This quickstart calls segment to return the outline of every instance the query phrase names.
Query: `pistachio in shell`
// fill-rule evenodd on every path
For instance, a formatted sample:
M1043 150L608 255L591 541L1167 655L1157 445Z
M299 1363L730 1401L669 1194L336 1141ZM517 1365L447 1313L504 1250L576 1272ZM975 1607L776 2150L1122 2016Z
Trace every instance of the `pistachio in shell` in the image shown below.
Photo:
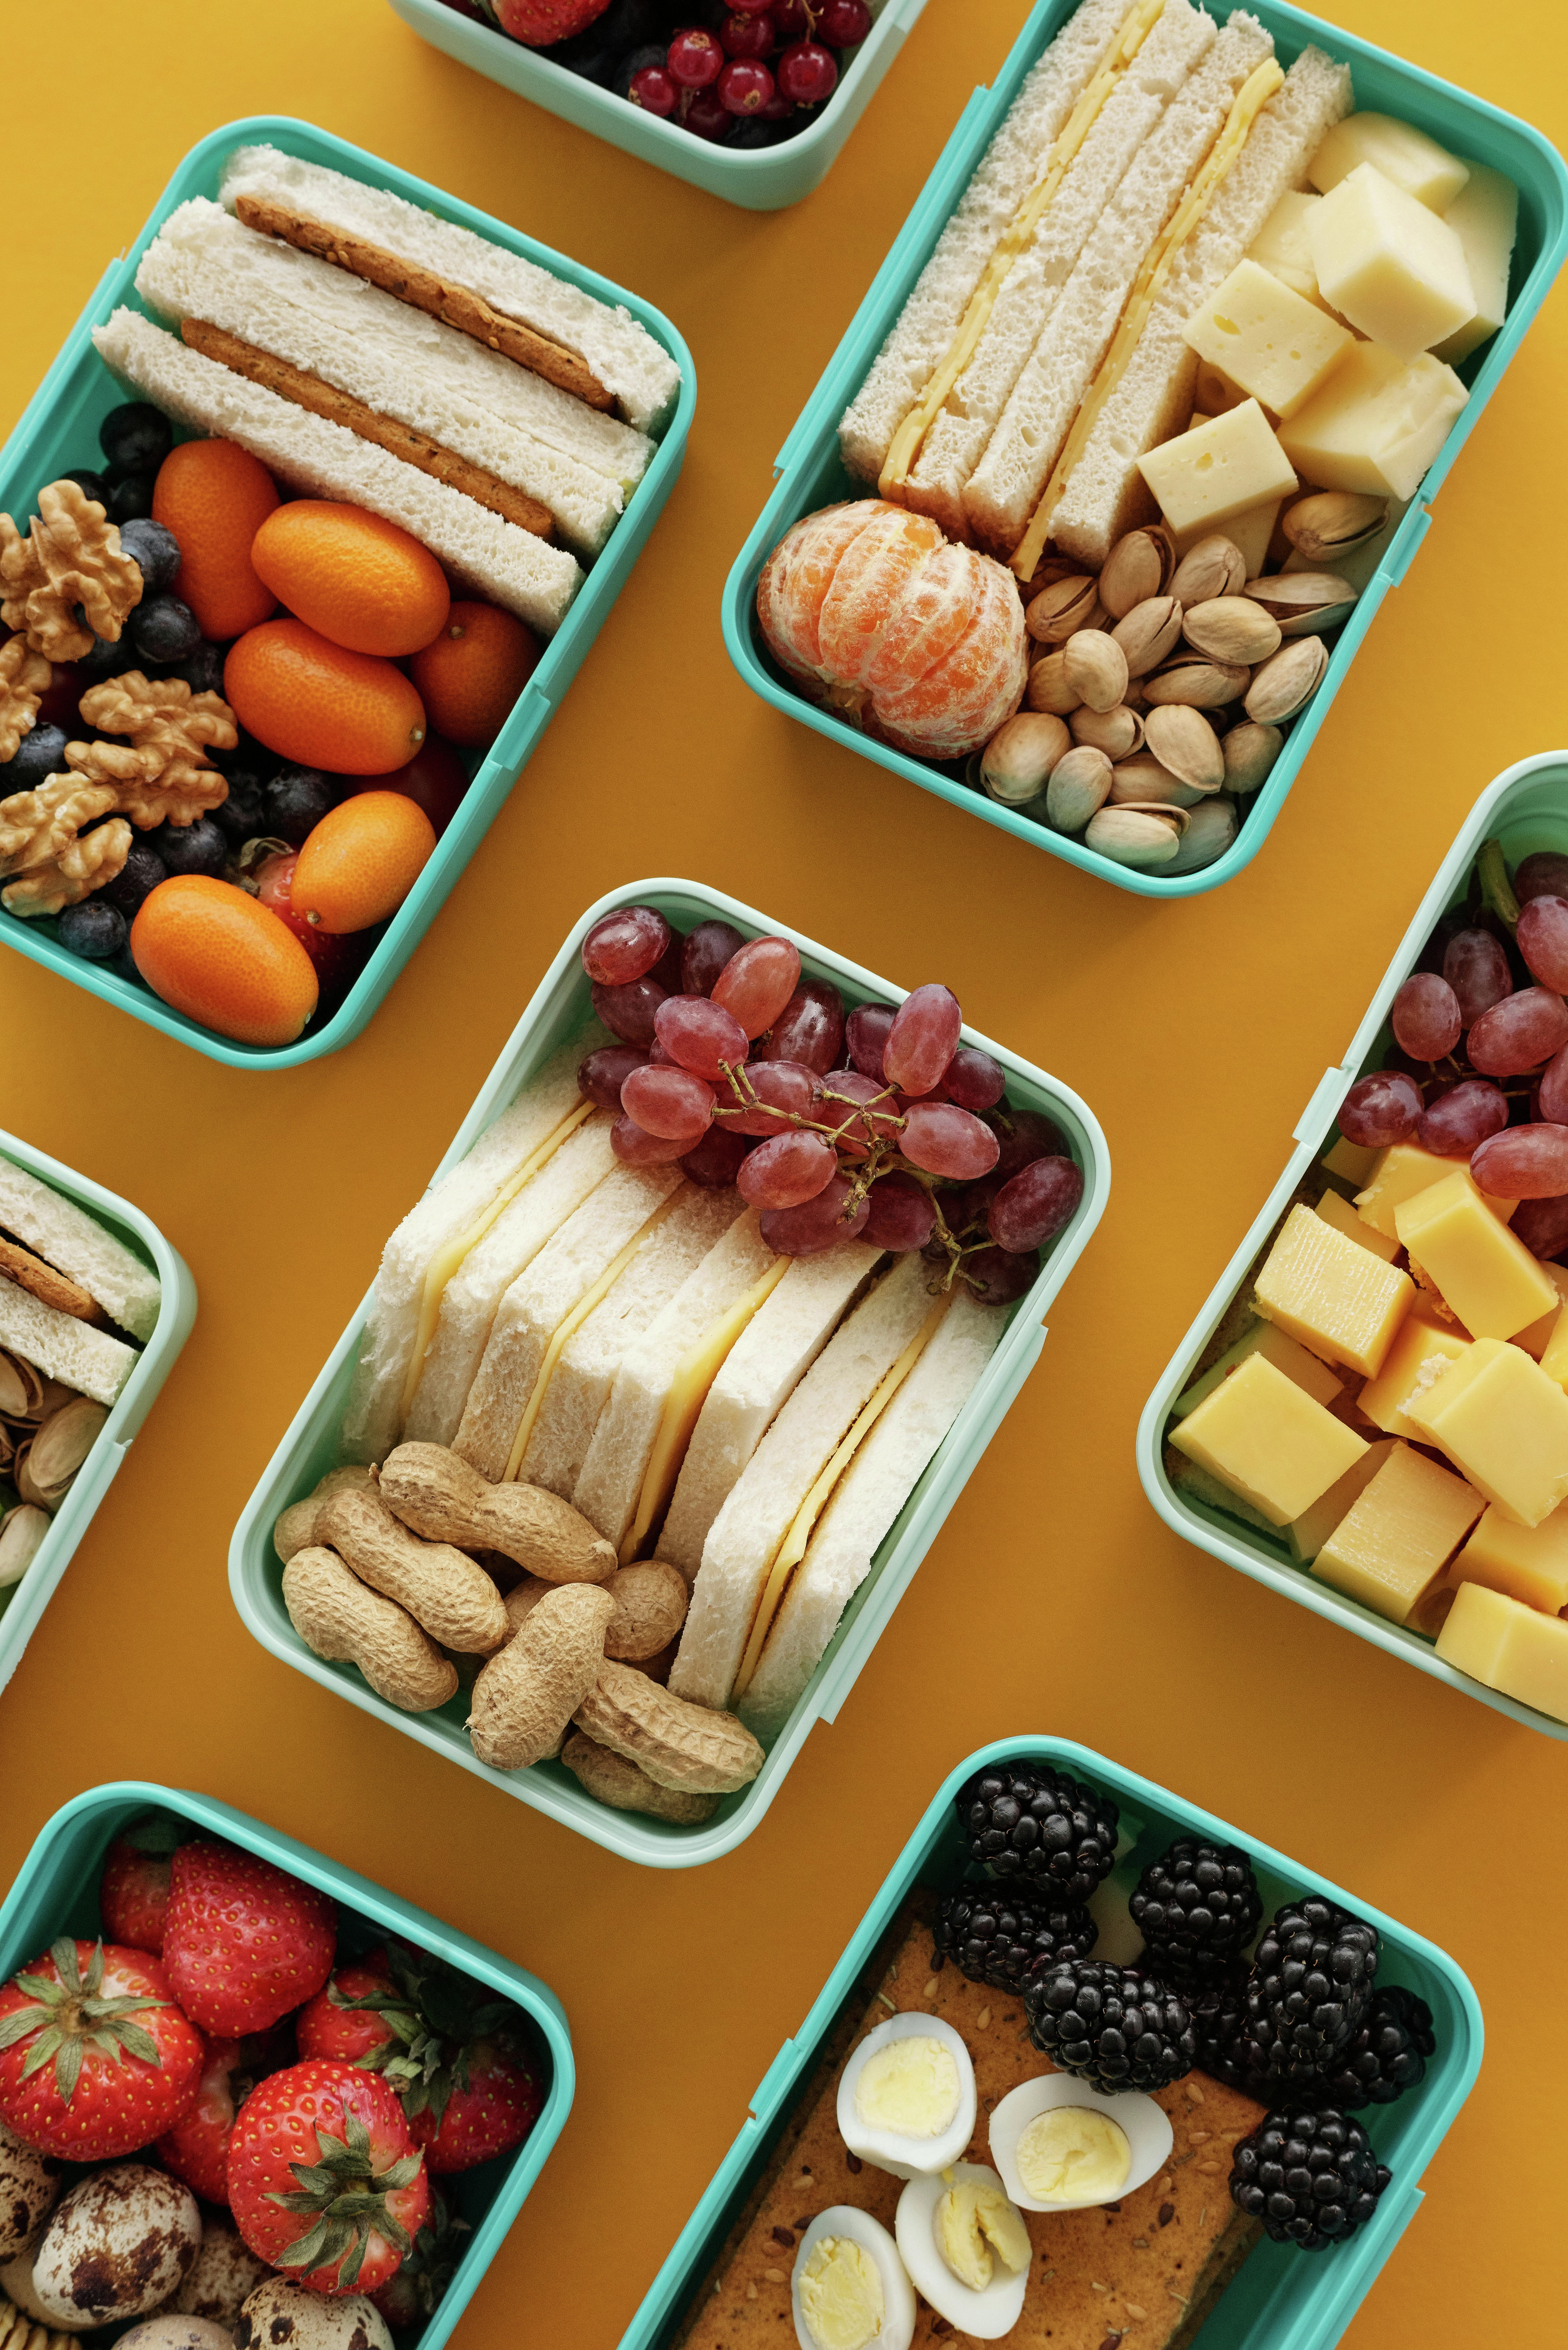
M0 1515L0 1591L19 1581L41 1546L53 1523L48 1513L36 1505L24 1503Z
M1066 716L1080 707L1082 698L1067 679L1064 657L1059 650L1035 660L1029 671L1025 691L1025 702L1032 712Z
M1114 545L1099 574L1099 596L1107 614L1114 621L1124 618L1137 603L1167 593L1174 562L1174 547L1168 529L1161 524L1127 533Z
M1139 713L1124 702L1106 712L1097 712L1085 706L1073 712L1068 722L1074 743L1099 749L1114 761L1131 756L1144 746L1144 721Z
M1356 591L1349 581L1337 574L1304 571L1259 578L1247 586L1247 598L1260 606L1277 624L1284 639L1325 630L1348 619L1356 600Z
M1218 792L1225 780L1225 763L1220 740L1210 722L1199 708L1180 703L1151 708L1144 725L1148 748L1165 768L1197 793Z
M1085 835L1085 845L1115 862L1135 869L1156 869L1170 865L1179 850L1181 828L1176 821L1177 811L1155 811L1121 806L1103 807L1091 820Z
M1241 594L1246 581L1247 568L1244 556L1233 541L1220 533L1199 539L1185 553L1169 583L1169 591L1186 608L1218 598Z
M1176 858L1162 869L1168 874L1177 875L1203 868L1221 857L1235 840L1239 821L1235 802L1222 793L1207 798L1193 812L1188 827L1179 843Z
M1158 667L1179 643L1181 629L1182 607L1173 596L1167 594L1143 600L1115 624L1110 633L1113 641L1122 650L1131 679L1141 679Z
M1225 788L1230 792L1245 795L1256 790L1266 779L1283 745L1284 736L1279 726L1245 720L1227 732L1221 742Z
M1327 669L1329 655L1322 639L1314 635L1298 638L1282 646L1255 671L1243 704L1248 717L1260 724L1275 725L1297 713L1310 698Z
M1025 611L1025 627L1032 639L1055 645L1064 643L1075 631L1089 625L1099 598L1096 580L1083 573L1070 573L1047 586L1029 602Z
M1366 544L1385 525L1388 511L1387 498L1341 491L1314 493L1293 503L1281 518L1282 532L1298 555L1312 564L1329 564Z
M1205 796L1162 765L1158 759L1146 753L1119 764L1114 770L1110 798L1113 804L1188 810Z
M1176 654L1157 672L1144 681L1143 691L1150 707L1181 703L1200 709L1220 708L1243 695L1248 690L1250 672L1246 664L1224 662L1191 650Z
M1113 776L1112 763L1102 751L1086 745L1074 748L1055 766L1046 788L1046 816L1053 828L1068 833L1080 832L1109 798Z
M26 1448L26 1460L18 1452L16 1480L21 1500L52 1512L57 1508L109 1416L105 1407L81 1395L58 1408L37 1426Z
M1023 712L1005 722L979 756L980 779L988 795L1005 806L1019 806L1039 796L1054 767L1073 746L1065 723L1055 715Z
M1184 611L1182 633L1189 645L1210 659L1244 667L1265 660L1279 648L1282 633L1278 625L1260 605L1244 595L1227 595L1198 604Z
M1129 681L1126 656L1112 636L1096 629L1075 631L1063 648L1066 678L1089 708L1103 712L1120 705Z

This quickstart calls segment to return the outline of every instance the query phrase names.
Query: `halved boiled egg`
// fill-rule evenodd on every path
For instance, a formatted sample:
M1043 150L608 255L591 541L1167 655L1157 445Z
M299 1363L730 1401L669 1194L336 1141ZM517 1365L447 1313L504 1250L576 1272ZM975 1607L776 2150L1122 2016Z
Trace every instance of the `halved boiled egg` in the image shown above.
M792 2312L799 2350L910 2350L916 2315L915 2293L892 2236L873 2216L851 2205L827 2208L810 2222L799 2243L791 2279Z
M1010 2199L997 2173L986 2166L957 2162L942 2174L911 2178L900 2197L896 2216L897 2247L913 2285L937 2313L959 2331L979 2340L1001 2339L1019 2323L1033 2251L1021 2212Z
M1153 2099L1137 2091L1104 2095L1073 2074L1054 2073L1028 2080L1000 2101L990 2116L989 2146L1010 2197L1023 2209L1037 2210L1083 2209L1114 2201L1145 2185L1168 2160L1174 2137L1168 2116Z
M903 2180L944 2169L964 2154L976 2126L977 2102L972 2062L961 2036L947 2022L920 2012L897 2013L870 2032L850 2056L840 2079L836 2108L837 2128L851 2153Z

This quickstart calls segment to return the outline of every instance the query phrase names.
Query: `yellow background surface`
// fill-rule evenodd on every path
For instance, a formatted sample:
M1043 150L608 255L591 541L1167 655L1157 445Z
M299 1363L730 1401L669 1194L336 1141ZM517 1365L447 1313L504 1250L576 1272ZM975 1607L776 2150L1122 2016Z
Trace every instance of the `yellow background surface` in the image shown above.
M1166 1532L1137 1487L1132 1441L1141 1404L1289 1154L1293 1123L1342 1049L1473 796L1510 762L1561 742L1568 291L1553 295L1465 450L1407 582L1389 597L1262 853L1236 882L1186 903L1147 904L1072 871L795 725L747 693L722 652L717 607L727 567L771 486L771 463L975 84L994 74L1026 13L1025 0L933 0L828 180L793 211L745 214L589 139L424 47L380 0L93 0L10 11L0 420L17 415L109 259L135 234L183 151L217 124L259 111L305 116L584 260L662 307L694 350L700 399L685 470L649 546L502 816L367 1035L337 1057L263 1077L222 1068L13 954L0 953L0 1123L142 1206L188 1258L202 1295L197 1327L0 1705L0 1884L58 1804L123 1774L205 1790L286 1829L525 1963L569 2010L580 2077L566 2131L458 2331L465 2350L614 2345L741 2122L752 2088L807 2007L941 1776L984 1741L1033 1729L1078 1737L1280 1846L1448 1948L1478 1987L1490 2041L1480 2081L1426 2176L1428 2197L1349 2332L1356 2350L1448 2350L1551 2338L1562 2321L1563 1825L1568 1752L1272 1595ZM836 1726L815 1731L761 1831L733 1856L695 1874L640 1872L472 1780L270 1659L242 1629L224 1579L229 1532L267 1458L568 927L605 889L649 873L692 874L904 983L947 981L973 1024L1076 1087L1105 1122L1115 1166L1110 1208L1059 1302L1042 1360L977 1470ZM1332 18L1568 140L1563 21L1548 0L1339 0Z

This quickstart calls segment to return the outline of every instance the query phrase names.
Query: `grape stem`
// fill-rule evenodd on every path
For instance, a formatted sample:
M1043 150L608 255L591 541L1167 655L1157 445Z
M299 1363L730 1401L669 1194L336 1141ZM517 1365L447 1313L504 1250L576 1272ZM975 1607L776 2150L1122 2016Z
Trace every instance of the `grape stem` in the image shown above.
M1511 936L1515 931L1521 911L1520 904L1513 890L1501 843L1498 838L1485 842L1478 857L1477 872L1483 903L1504 923Z

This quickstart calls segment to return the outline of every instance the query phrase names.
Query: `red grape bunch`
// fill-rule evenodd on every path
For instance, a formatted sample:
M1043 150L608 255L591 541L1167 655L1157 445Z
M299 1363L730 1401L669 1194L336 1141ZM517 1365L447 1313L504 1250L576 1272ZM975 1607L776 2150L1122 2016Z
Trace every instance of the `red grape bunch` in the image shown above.
M760 1214L763 1238L782 1255L809 1255L855 1236L892 1253L928 1252L945 1289L958 1277L986 1303L1009 1304L1032 1283L1037 1250L1066 1224L1083 1195L1083 1177L1060 1130L1045 1117L1008 1107L1003 1070L988 1054L961 1043L959 1001L940 984L919 986L898 1009L867 1003L848 1011L832 984L804 977L797 949L783 937L745 938L729 923L707 920L683 938L654 907L632 906L605 916L589 931L581 951L597 1015L619 1041L588 1053L578 1074L585 1096L618 1115L611 1144L620 1160L637 1166L678 1162L691 1180L713 1187L733 1184Z
M801 108L817 107L833 94L840 71L834 51L857 47L867 37L873 21L866 0L757 0L757 5L733 7L715 32L698 26L677 29L662 62L649 62L631 75L627 93L631 102L661 118L673 118L701 137L722 140L738 120L782 123Z

